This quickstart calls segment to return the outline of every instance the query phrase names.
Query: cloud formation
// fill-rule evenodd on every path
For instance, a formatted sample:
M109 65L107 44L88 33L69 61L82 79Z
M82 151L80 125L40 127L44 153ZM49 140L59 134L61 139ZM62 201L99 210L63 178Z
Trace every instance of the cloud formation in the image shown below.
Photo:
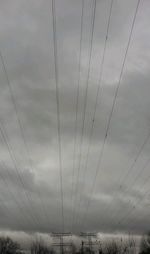
M83 140L81 151L81 164L78 187L75 218L74 232L85 230L110 233L132 231L137 234L148 229L149 213L149 197L148 193L149 163L140 174L149 156L150 144L149 140L145 144L140 155L128 177L124 178L135 159L144 141L149 133L150 116L149 112L150 104L149 96L150 92L149 77L150 46L148 42L150 38L149 26L150 4L148 0L141 1L139 7L125 67L113 114L101 164L97 177L93 195L90 194L103 142L117 84L119 77L137 0L119 1L115 0L113 5L101 83L102 88L98 102L87 167L85 168L89 143L89 139L99 78L110 4L110 0L97 1L91 64ZM54 68L53 34L51 1L34 0L26 1L13 0L13 3L5 0L0 2L0 33L1 37L0 50L4 59L10 83L17 107L17 111L23 130L26 146L23 141L14 106L2 64L0 62L0 124L9 145L9 151L1 132L0 139L0 224L1 230L5 230L48 233L52 231L61 230L61 210L57 126L56 95ZM72 195L72 182L76 186L79 163L83 113L90 45L90 35L93 1L84 1L84 12L79 99L76 151L74 158L76 102L78 78L81 14L81 1L56 0L56 7L57 34L60 112L60 126L61 138L63 183L65 230L71 230L73 211L72 206L75 195ZM84 230L81 226L89 200L91 204ZM75 161L75 173L73 177L73 165ZM84 176L84 169L88 170ZM134 181L139 173L138 180ZM125 179L121 183L120 179Z

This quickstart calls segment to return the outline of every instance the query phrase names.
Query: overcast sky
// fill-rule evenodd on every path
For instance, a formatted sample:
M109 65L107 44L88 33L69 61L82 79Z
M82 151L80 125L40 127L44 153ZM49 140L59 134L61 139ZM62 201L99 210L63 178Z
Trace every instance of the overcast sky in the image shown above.
M61 148L62 156L62 175L64 206L64 219L65 231L79 232L84 230L109 233L120 232L132 232L139 234L150 229L149 219L150 213L150 189L149 185L150 171L149 157L150 147L149 135L150 131L150 28L150 0L144 0L140 1L122 77L113 112L101 162L99 167L98 164L104 141L107 126L121 70L137 4L137 0L114 0L113 2L102 72L101 82L99 82L111 0L97 0L96 5L91 61L89 76L84 129L82 133L85 98L87 82L94 0L84 0L80 75L79 79L79 62L82 0L55 0L56 26L60 123ZM51 0L13 0L0 0L0 7L0 109L0 226L1 230L49 233L47 232L62 230L59 157L57 123L56 85L55 76L52 7ZM90 136L98 85L101 85L96 112L91 141ZM78 79L79 83L79 95L77 121L77 130L76 127L76 107ZM98 167L98 172L95 183L94 178ZM79 182L77 179L79 168Z

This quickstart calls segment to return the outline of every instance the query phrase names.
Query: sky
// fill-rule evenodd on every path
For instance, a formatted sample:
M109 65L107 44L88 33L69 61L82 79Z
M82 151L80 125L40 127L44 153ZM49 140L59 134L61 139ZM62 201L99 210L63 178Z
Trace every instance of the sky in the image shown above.
M86 0L55 0L55 10L53 14L51 0L20 0L1 0L0 5L0 132L0 231L34 233L46 233L62 231L62 198L63 196L64 231L71 231L75 233L82 231L91 231L110 234L132 232L136 234L140 234L150 229L149 221L150 167L149 159L150 143L150 101L149 97L150 89L149 63L150 59L150 32L149 28L150 4L149 0L141 0L138 7L131 38L130 34L138 0L100 0L94 1ZM56 43L54 46L53 16L55 13ZM125 56L125 61L118 92L117 88ZM55 75L55 65L57 59L57 82ZM59 101L59 126L58 121L58 114L57 94ZM61 191L60 171L62 175L62 196ZM60 144L57 136L60 126ZM55 59L54 55L54 48L58 52ZM130 44L126 53L129 37ZM60 167L60 150L62 167ZM116 94L115 105L112 105ZM110 18L109 30L108 25L109 14ZM94 27L92 39L92 26ZM96 112L94 117L95 104ZM108 124L109 128L106 136Z

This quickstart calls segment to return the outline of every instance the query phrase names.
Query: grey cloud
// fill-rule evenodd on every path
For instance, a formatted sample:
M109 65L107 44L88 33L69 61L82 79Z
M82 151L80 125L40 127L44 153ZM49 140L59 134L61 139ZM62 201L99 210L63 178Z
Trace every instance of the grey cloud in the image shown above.
M56 95L54 75L54 61L51 5L50 1L19 1L15 0L13 4L8 1L1 1L0 29L1 39L0 48L4 57L10 82L17 104L18 112L31 158L32 170L26 153L19 128L3 70L0 64L0 86L1 90L0 99L0 121L3 125L25 185L25 191L31 198L35 212L40 221L38 226L29 218L19 223L22 217L14 201L9 194L5 184L1 182L1 193L2 197L0 223L1 229L22 230L32 232L47 232L60 229L61 221L60 185L58 155L56 100ZM101 165L97 179L88 221L85 229L106 232L124 232L128 229L136 233L140 233L147 229L148 213L148 198L144 199L144 194L147 189L148 184L141 190L141 183L149 174L149 166L144 172L133 187L132 181L143 166L149 155L149 141L144 149L132 172L120 188L119 177L123 177L134 160L139 149L149 132L149 108L150 104L149 95L149 43L149 30L148 32L150 4L144 0L140 6L133 37L113 115ZM85 205L91 197L91 189L104 137L125 50L136 2L137 1L114 1L110 30L107 44L102 81L102 90L99 98L87 170L83 179L91 125L100 70L101 60L105 37L110 1L97 1L96 19L93 44L92 63L90 75L84 135L82 147L81 168L78 189L78 198L84 184L85 188L82 196L80 217L84 216ZM78 75L78 65L80 30L81 1L56 0L59 85L62 161L65 223L66 229L70 230L72 211L72 192L73 156L75 130L75 110ZM83 39L80 88L76 153L75 158L75 165L74 186L76 179L79 163L83 105L86 85L91 19L92 1L85 1L85 5ZM10 156L4 143L1 138L0 148L2 160L6 165L6 169L0 168L0 172L15 196L18 197L20 206L24 209L24 216L30 217L31 205L26 199L26 194L17 179ZM136 212L129 226L127 221L120 225L116 224L110 217L111 208L118 216L117 221L140 199L147 205L140 210L141 214L138 218L139 205ZM47 218L45 218L40 196L46 209ZM110 212L106 215L105 210L108 205ZM75 231L82 230L76 226ZM9 216L6 220L5 213Z

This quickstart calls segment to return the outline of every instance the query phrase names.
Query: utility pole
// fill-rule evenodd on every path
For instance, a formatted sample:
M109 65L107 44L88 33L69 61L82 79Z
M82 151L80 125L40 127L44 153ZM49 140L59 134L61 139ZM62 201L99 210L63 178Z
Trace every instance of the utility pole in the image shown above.
M72 235L70 232L66 233L62 233L58 232L59 233L52 233L52 237L59 240L59 241L53 243L52 245L55 247L59 247L60 249L60 254L64 254L64 247L70 247L71 249L72 245L70 242L64 242L64 237L68 237Z
M83 251L83 245L87 245L89 249L90 254L92 254L93 250L93 245L97 245L98 243L97 242L93 242L92 239L92 237L96 237L96 234L94 233L88 232L90 233L81 232L80 235L82 237L84 237L88 240L84 242L83 240L82 243L82 253Z

